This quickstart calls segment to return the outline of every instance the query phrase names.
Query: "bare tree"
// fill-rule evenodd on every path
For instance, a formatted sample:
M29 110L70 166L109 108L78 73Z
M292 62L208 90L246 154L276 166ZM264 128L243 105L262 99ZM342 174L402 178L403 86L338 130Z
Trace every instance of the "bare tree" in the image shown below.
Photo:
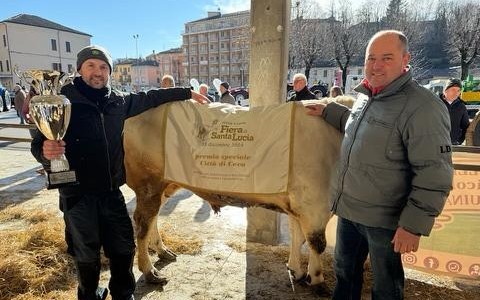
M476 2L467 2L449 1L440 3L437 13L438 18L444 18L446 22L447 34L447 50L451 56L451 62L455 64L460 64L461 70L461 79L463 80L468 76L470 67L478 57L480 53L480 3Z
M327 42L327 22L323 19L320 18L321 12L318 7L312 1L306 0L308 1L295 1L292 6L293 10L292 15L292 21L290 37L289 68L305 68L305 74L308 80L310 73L310 71L313 66L315 61L326 54L325 45Z
M364 24L357 24L353 10L352 5L349 0L341 0L337 2L339 5L338 10L332 1L331 6L329 24L329 30L331 46L330 51L332 57L336 64L342 70L342 77L343 89L345 89L346 80L349 68L351 64L360 54L363 50L366 43L365 34L365 28Z

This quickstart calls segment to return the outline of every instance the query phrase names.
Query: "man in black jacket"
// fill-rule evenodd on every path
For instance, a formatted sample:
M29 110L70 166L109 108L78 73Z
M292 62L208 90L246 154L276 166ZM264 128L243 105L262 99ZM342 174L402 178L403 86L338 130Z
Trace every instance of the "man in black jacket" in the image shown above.
M122 135L125 120L149 109L170 101L192 99L202 103L206 103L205 97L187 88L158 89L140 93L124 94L111 90L109 83L112 70L112 59L104 48L97 46L89 46L82 49L77 55L77 70L81 76L62 88L62 92L72 103L70 124L63 141L49 141L39 132L34 136L31 146L32 155L48 169L50 160L65 153L71 168L77 172L78 185L60 188L60 208L64 214L66 240L69 253L73 256L77 269L79 283L78 288L78 300L97 300L106 298L108 290L98 287L100 270L100 249L102 246L105 254L109 259L111 276L109 286L113 300L134 300L135 280L132 270L135 247L132 224L127 211L124 198L119 188L125 183L124 154Z
M294 101L307 100L316 99L315 95L308 89L307 83L307 79L305 75L300 73L298 73L293 76L293 88L295 92L295 95L288 99L288 101Z
M467 110L464 101L460 99L462 84L459 79L451 78L447 83L444 89L443 93L440 97L446 106L449 112L451 125L451 131L450 133L452 145L460 145L464 142L467 129L469 125L469 118Z

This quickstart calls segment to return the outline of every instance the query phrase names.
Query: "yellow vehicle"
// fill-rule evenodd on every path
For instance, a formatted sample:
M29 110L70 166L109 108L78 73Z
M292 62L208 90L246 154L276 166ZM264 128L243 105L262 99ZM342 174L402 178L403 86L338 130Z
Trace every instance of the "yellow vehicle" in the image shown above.
M475 116L476 112L480 110L480 78L474 79L472 75L469 75L462 83L463 87L461 97L462 100L465 101L470 118L472 118Z

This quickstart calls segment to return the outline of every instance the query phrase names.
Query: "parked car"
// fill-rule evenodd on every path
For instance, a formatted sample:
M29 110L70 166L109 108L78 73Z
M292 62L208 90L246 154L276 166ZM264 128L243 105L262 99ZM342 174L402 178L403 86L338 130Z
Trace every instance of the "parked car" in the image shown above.
M316 97L318 99L328 96L328 85L324 83L317 83L319 84L312 85L309 89ZM293 96L295 92L293 89L293 84L291 83L287 83L287 99L289 99Z
M237 87L235 88L231 88L230 91L231 95L234 97L236 104L244 106L247 106L245 105L241 105L244 104L244 100L248 99L249 97L249 95L248 88L244 87Z

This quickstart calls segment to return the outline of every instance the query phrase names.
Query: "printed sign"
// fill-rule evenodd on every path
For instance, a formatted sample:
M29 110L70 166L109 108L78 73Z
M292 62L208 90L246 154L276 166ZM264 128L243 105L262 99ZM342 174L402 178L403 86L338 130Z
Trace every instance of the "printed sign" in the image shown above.
M167 117L166 130L165 167L165 178L171 181L194 187L216 191L227 191L239 193L253 193L268 194L285 193L287 189L289 171L291 120L294 105L288 104L247 109L218 103L208 105L202 105L187 102L170 105Z
M420 248L417 252L403 255L404 266L416 268L429 272L436 272L445 273L450 276L456 276L467 277L476 279L480 279L480 244L479 240L480 220L480 172L476 171L471 171L455 170L453 182L453 189L448 198L445 206L441 215L437 218L430 237L421 237Z

